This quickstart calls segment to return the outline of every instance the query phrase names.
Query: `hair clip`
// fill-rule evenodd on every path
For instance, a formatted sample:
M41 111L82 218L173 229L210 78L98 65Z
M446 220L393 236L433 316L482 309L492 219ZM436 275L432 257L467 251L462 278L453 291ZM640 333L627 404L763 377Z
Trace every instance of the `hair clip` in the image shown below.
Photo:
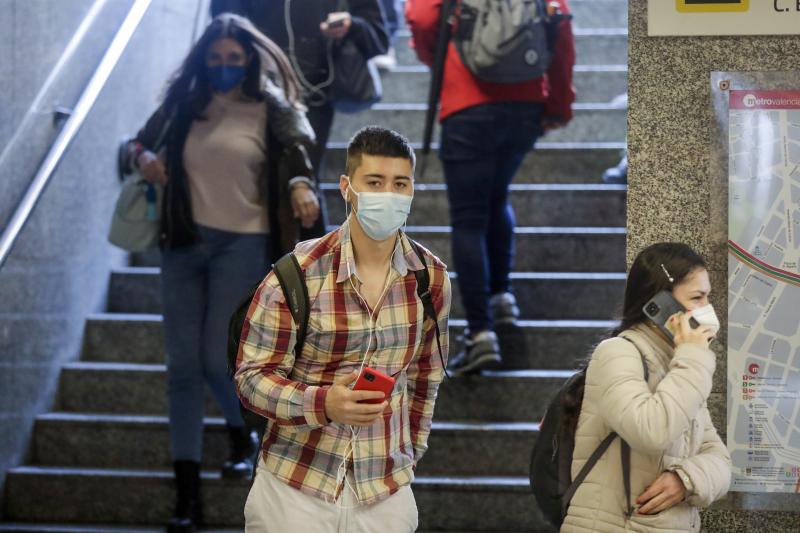
M666 268L663 263L660 265L662 269L670 283L674 283L674 279L670 274Z

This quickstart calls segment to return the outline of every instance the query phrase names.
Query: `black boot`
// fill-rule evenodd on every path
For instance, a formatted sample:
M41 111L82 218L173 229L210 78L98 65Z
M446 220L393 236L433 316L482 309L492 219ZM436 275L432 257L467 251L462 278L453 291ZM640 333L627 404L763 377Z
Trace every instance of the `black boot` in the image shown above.
M230 441L230 446L231 452L230 459L224 463L221 474L223 478L230 479L244 479L249 478L252 474L258 443L251 429L246 426L242 427L235 427L227 425Z
M194 533L197 528L202 526L203 520L202 502L200 495L200 463L193 461L174 461L174 466L177 495L175 511L173 517L168 521L167 533Z

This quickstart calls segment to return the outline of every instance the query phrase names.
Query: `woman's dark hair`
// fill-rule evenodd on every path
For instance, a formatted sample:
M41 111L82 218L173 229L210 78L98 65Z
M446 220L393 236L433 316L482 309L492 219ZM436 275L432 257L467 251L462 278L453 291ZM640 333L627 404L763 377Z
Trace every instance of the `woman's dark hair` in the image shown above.
M277 84L283 91L291 105L300 106L300 90L296 75L283 51L272 41L264 35L246 18L231 13L224 13L214 18L187 56L182 65L169 82L164 99L163 108L169 116L180 106L187 104L189 112L194 119L200 117L212 98L212 89L207 75L206 58L208 48L218 39L229 38L238 42L244 49L249 59L241 89L245 95L256 100L262 100L265 84L268 79Z
M622 318L619 325L607 334L608 338L614 337L626 330L647 320L642 307L661 290L671 290L697 268L707 268L704 259L687 245L680 243L667 242L652 245L641 251L635 259L628 275L626 284ZM565 393L563 398L564 422L566 429L574 434L579 418L584 392L584 380L575 380L572 388ZM580 363L579 370L586 370L591 359L591 355Z
M675 285L679 284L692 272L698 268L706 268L706 264L703 258L689 246L682 243L666 242L652 245L641 251L634 260L627 278L621 323L611 332L610 336L615 336L625 330L645 321L646 317L643 311L644 305L659 292L663 290L672 291Z

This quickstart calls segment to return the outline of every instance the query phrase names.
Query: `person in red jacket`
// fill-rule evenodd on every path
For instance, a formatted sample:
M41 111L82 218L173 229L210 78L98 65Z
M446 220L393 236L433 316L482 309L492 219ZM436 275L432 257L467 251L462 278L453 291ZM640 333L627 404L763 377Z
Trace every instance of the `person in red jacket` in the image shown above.
M559 23L553 51L553 58L545 76L527 82L506 84L493 83L477 79L463 63L453 42L448 47L442 84L440 116L442 136L439 155L442 160L450 208L453 256L468 324L464 350L451 360L451 371L456 375L468 374L502 363L495 328L495 324L513 324L520 312L511 291L509 279L514 253L514 214L508 199L509 186L527 152L531 150L537 138L548 130L566 125L571 119L575 94L572 84L572 72L575 60L574 42L570 20L565 18ZM432 66L438 35L442 0L406 0L406 19L412 33L413 44L420 61ZM568 0L554 0L547 3L564 15L569 13Z

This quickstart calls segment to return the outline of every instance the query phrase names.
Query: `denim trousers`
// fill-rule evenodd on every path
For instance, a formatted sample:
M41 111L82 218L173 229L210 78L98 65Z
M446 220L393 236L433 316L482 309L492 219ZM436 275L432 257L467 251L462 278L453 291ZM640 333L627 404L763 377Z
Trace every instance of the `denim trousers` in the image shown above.
M393 46L394 43L394 39L400 25L400 18L403 8L401 0L381 0L381 4L386 24L386 28Z
M488 303L490 295L509 291L509 278L513 263L515 216L509 200L509 187L525 156L533 147L542 130L541 125L543 104L524 102L498 102L473 106L450 115L442 123L442 137L440 155L443 165L449 203L452 232L452 254L459 288L466 313L469 330L475 332L493 328L492 318Z
M205 396L205 387L207 383L229 426L240 427L244 425L233 381L228 374L226 350L229 318L250 289L267 275L269 264L267 248L269 236L264 234L238 234L197 225L200 240L196 244L164 251L162 255L161 291L167 356L169 421L171 452L174 461L182 460L201 461Z

